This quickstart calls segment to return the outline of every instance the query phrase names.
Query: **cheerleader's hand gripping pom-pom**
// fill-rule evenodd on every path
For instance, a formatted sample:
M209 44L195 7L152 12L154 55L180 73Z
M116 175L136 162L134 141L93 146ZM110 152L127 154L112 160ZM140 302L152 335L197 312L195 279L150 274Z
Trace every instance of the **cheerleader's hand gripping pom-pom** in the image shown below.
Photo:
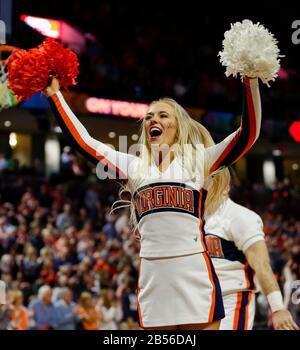
M28 51L24 50L15 50L8 60L8 73L9 87L18 97L27 99L36 92L43 91L49 84L49 76L54 76L60 81L60 86L66 89L70 86L76 84L75 80L79 72L78 69L79 63L76 54L53 39L47 38L41 45Z
M259 23L254 24L251 20L244 20L241 22L236 22L235 24L231 24L231 29L225 32L223 43L223 51L219 52L220 60L223 66L226 66L226 77L231 75L235 76L240 75L242 79L245 76L259 78L266 84L269 86L269 81L274 81L278 74L280 66L280 60L279 49L277 45L277 41L272 34L264 26Z

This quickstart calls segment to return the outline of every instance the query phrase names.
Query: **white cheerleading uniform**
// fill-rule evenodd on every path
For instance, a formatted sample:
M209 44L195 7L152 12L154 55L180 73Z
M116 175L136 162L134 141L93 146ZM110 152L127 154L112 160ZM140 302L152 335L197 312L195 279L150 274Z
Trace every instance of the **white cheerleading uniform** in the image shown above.
M245 329L252 329L255 312L255 293L259 288L254 272L249 265L244 253L250 246L259 241L264 240L263 223L259 215L252 211L234 202L231 199L227 199L214 214L207 218L205 225L206 241L209 254L212 260L220 282L222 291L225 310L225 318L222 319L220 329L234 329L238 330Z
M77 149L88 159L98 164L99 162L120 179L127 181L129 186L136 183L134 196L135 212L141 237L140 266L140 276L138 286L138 308L141 327L148 327L193 323L205 323L221 319L224 315L219 283L210 259L206 252L204 237L204 214L206 194L204 172L204 162L207 161L211 173L220 168L231 164L244 155L257 139L259 133L261 120L260 99L257 79L244 78L245 96L241 127L221 142L205 150L200 144L197 155L194 177L190 176L181 159L175 158L164 172L160 172L157 166L153 163L147 170L139 168L141 161L138 157L116 151L91 137L83 126L69 108L60 92L51 96L49 100L58 122L63 131ZM187 294L187 286L193 290L193 295ZM187 270L192 268L191 275L187 275ZM175 307L171 307L171 299L175 302Z

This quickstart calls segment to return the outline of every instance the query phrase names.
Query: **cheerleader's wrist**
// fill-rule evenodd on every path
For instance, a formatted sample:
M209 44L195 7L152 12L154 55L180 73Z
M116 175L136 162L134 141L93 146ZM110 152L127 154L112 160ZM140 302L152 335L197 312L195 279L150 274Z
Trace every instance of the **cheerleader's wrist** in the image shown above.
M267 295L267 299L272 312L273 313L280 310L284 309L283 297L282 296L281 292L278 290L272 292Z

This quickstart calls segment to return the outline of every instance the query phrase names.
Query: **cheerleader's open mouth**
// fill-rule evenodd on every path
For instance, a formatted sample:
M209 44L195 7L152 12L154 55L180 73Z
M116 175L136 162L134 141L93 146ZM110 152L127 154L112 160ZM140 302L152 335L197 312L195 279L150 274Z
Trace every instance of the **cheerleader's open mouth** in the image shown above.
M151 141L155 141L159 139L163 132L163 131L160 127L156 126L152 126L149 130L149 134L150 138Z

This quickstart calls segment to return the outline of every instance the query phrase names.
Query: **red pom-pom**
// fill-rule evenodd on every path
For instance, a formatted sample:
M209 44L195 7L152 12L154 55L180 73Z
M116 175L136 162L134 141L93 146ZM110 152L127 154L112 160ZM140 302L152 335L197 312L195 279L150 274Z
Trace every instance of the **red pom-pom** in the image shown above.
M59 81L61 87L67 88L71 85L75 85L77 84L75 80L79 73L78 67L79 63L77 55L73 51L68 48L66 48L61 44L50 38L46 38L44 42L38 47L40 51L44 52L48 60L50 68L50 74L56 77Z
M9 88L18 96L27 99L33 94L46 88L49 84L49 76L54 76L59 80L60 86L66 89L71 85L76 85L75 79L79 72L78 68L79 64L77 56L74 52L57 42L53 39L47 38L41 45L28 51L19 49L14 51L8 61L8 72Z
M49 76L49 65L47 59L43 53L35 48L28 51L22 50L15 50L9 58L8 61L8 76L9 84L8 88L12 90L17 97L22 97L27 99L33 94L44 89L48 85L47 83Z

